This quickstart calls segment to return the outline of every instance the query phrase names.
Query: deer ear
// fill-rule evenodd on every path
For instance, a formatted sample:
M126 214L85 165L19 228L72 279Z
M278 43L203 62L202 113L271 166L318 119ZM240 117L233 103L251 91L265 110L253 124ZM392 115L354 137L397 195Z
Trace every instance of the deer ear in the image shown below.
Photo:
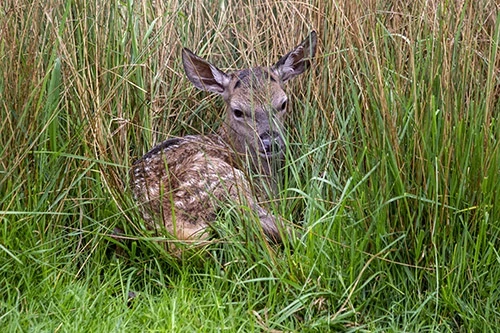
M205 91L214 92L222 95L230 83L230 76L200 57L196 55L188 49L184 47L182 54L183 64L185 72L188 78L193 84L197 88Z
M316 51L317 39L317 35L315 31L312 31L308 37L297 47L285 55L273 66L273 69L281 79L284 83L285 82L301 74L310 67L310 59L314 57Z

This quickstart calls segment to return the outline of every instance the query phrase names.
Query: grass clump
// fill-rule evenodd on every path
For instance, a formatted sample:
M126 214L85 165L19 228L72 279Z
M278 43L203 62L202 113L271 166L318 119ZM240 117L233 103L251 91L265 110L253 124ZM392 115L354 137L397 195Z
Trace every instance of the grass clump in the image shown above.
M6 331L337 331L495 331L500 324L498 281L500 277L500 154L499 150L500 78L500 14L494 1L432 2L418 0L410 3L362 1L340 3L310 0L305 2L179 1L170 2L6 1L0 6L0 160L0 325ZM288 87L294 96L288 122L290 147L282 187L274 212L301 226L296 240L278 250L229 228L220 232L227 236L211 245L205 253L177 261L147 232L137 213L127 183L130 163L157 143L173 135L214 132L220 121L221 103L216 97L195 91L184 77L179 55L182 45L195 50L222 68L238 68L259 64L272 64L314 29L321 39L313 71ZM127 241L119 242L111 236L115 226L125 230ZM218 217L238 224L247 217L238 213Z

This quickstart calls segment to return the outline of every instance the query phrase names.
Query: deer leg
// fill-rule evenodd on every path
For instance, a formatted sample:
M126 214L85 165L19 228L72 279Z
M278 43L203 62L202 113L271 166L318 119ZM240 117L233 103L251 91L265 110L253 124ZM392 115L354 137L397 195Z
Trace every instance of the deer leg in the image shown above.
M241 205L245 205L252 209L255 214L259 219L260 224L265 235L274 243L281 243L282 239L277 222L277 218L268 211L259 205L252 191L249 183L246 179L241 171L239 171L234 173L229 182L229 178L226 176L223 192L218 192L217 196L219 200L226 201L229 197L230 201L236 202Z
M258 205L254 203L253 208L258 215L262 229L264 233L273 243L278 244L283 242L282 238L276 222L276 218L266 210Z

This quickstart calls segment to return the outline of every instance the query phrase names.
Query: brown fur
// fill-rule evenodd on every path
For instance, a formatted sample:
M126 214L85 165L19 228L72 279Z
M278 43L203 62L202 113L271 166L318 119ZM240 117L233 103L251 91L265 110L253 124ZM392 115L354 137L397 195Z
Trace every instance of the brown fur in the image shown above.
M152 228L162 222L167 231L180 240L206 239L207 229L215 219L217 211L223 202L233 202L250 207L259 219L262 229L268 238L276 242L281 241L281 223L276 223L276 218L259 205L246 176L251 172L259 174L263 183L275 188L277 180L274 170L282 162L284 147L282 117L286 111L287 99L283 86L286 81L304 72L315 52L316 36L314 31L304 42L282 58L272 67L258 67L225 73L187 49L183 50L183 63L187 76L197 88L221 94L226 103L226 119L218 135L199 136L188 136L170 139L158 145L133 164L130 174L132 190L146 221Z

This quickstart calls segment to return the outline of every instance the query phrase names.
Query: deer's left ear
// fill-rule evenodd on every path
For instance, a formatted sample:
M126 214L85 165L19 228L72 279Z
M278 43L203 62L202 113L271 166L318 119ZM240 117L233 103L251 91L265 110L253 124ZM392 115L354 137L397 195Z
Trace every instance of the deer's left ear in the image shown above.
M301 74L310 67L310 60L315 56L317 41L317 35L315 31L312 31L308 37L298 46L294 49L282 57L273 67L274 72L278 75L283 83Z

